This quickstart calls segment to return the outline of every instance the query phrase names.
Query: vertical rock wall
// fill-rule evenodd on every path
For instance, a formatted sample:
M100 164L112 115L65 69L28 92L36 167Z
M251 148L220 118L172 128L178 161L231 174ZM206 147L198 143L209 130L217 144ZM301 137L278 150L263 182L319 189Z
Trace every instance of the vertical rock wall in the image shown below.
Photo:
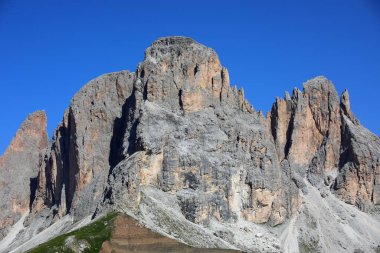
M28 213L34 197L36 193L38 169L43 152L45 152L48 146L48 138L46 130L46 124L47 124L45 112L41 111L37 111L29 115L17 132L10 145L0 159L0 197L1 201L0 216L0 240L7 234L9 228L19 220L20 218Z

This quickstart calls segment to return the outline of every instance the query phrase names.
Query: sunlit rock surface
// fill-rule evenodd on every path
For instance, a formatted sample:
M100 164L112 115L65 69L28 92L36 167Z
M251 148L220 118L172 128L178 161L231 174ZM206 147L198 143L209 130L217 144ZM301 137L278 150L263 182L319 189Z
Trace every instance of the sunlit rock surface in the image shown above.
M154 231L195 247L238 249L249 252L305 252L308 248L318 252L345 252L363 248L368 252L374 251L380 243L380 229L377 206L380 201L380 139L361 126L351 110L348 92L339 97L332 83L324 77L317 77L306 82L302 91L295 88L291 96L287 93L284 99L278 97L267 117L253 108L245 98L243 90L230 86L228 71L221 64L214 50L186 37L165 37L157 40L146 50L144 59L134 72L124 71L103 75L91 81L74 96L49 145L45 130L46 118L42 113L39 131L21 129L0 162L1 173L16 171L19 176L26 161L28 172L20 177L3 176L0 195L4 201L16 201L18 208L3 207L0 219L3 236L18 231L14 237L7 237L0 246L20 252L42 241L37 236L57 224L56 235L72 227L66 224L68 217L76 223L115 210L128 213ZM22 216L26 220L20 225L12 227ZM363 232L368 223L370 233Z

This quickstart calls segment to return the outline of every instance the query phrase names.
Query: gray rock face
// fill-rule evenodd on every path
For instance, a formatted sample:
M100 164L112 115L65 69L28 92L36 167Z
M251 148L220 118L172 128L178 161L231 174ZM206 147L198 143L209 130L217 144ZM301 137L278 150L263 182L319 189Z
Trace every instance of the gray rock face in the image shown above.
M177 196L178 203L184 215L190 220L197 223L208 224L210 217L227 221L241 217L259 223L270 222L274 225L281 223L296 209L298 193L295 186L283 173L277 160L275 148L268 132L262 123L265 119L255 112L242 96L243 92L229 86L227 72L220 64L215 51L186 38L165 38L157 41L146 51L145 61L139 65L137 72L138 77L131 98L133 106L126 109L127 120L120 160L125 160L134 155L145 162L140 163L131 170L130 166L120 165L110 174L113 180L109 187L112 192L119 191L115 187L117 181L124 181L128 186L132 206L138 207L141 190L147 186L153 186L167 193ZM290 187L284 188L285 183ZM125 174L129 176L119 178Z
M362 211L368 211L375 205L380 205L380 142L379 138L360 125L356 124L349 119L349 116L343 115L342 136L342 154L340 160L340 164L339 173L334 185L334 189L340 198L347 203L358 206Z
M340 101L332 83L322 76L305 82L303 91L296 89L284 99L277 98L268 117L256 112L244 97L244 91L230 86L228 71L221 64L215 51L186 37L167 37L156 40L146 51L144 59L133 74L127 71L108 74L92 80L75 95L54 135L50 147L34 148L35 155L43 152L40 160L34 159L30 166L36 181L36 194L22 188L21 192L30 198L30 214L25 224L31 232L19 236L20 242L29 239L30 235L69 214L78 221L89 215L95 216L110 210L117 210L129 213L153 230L198 247L238 248L246 251L279 252L281 247L288 252L296 252L318 240L313 247L322 250L341 246L336 242L325 242L319 231L312 231L314 224L330 224L329 220L317 221L334 205L334 215L352 210L334 203L334 194L344 201L367 212L380 202L379 174L380 139L361 126L351 111L348 93L344 92ZM290 237L293 222L300 229L305 220L311 224L306 230L297 230L301 238ZM361 237L365 244L356 243L352 247L380 243L380 237ZM289 244L281 239L286 236L300 243L296 250L287 248ZM281 235L275 227L288 226ZM353 230L362 231L357 222L353 222ZM312 209L321 200L325 205ZM257 226L263 222L271 226ZM331 236L330 229L324 229L326 233ZM366 222L372 218L365 217Z
M112 158L111 151L117 140L117 135L121 127L120 120L122 107L126 99L131 93L134 75L126 71L105 75L93 80L78 92L71 101L70 106L66 111L62 122L55 131L52 142L52 148L46 154L40 170L37 198L34 202L34 211L38 212L44 208L58 207L60 216L73 211L79 219L90 213L95 207L104 190Z
M37 182L38 168L42 154L48 146L48 140L46 130L46 116L44 111L37 111L27 117L17 132L10 145L0 159L0 197L1 201L0 224L0 240L7 234L10 227L17 222L20 218L28 213L36 192Z

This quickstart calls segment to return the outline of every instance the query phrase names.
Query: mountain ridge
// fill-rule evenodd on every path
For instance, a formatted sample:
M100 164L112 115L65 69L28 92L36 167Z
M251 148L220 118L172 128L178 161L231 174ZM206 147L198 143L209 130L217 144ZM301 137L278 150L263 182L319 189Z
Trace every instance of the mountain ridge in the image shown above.
M370 214L380 203L380 139L361 126L351 110L348 92L344 91L340 98L331 82L322 76L305 81L302 92L296 88L291 95L276 99L267 117L255 110L245 98L243 89L230 86L228 70L222 66L215 51L188 37L161 37L146 49L144 61L139 64L135 72L123 71L106 74L92 80L74 96L50 142L27 148L34 152L29 168L30 176L13 179L16 184L30 185L30 190L14 188L29 198L28 207L21 210L5 207L7 218L0 221L3 238L22 215L28 214L24 225L25 229L18 236L19 242L14 242L13 248L67 216L79 220L116 210L126 210L151 229L190 245L198 247L236 248L246 251L287 252L286 244L271 234L279 233L274 227L289 225L289 221L300 222L298 243L322 252L332 247L338 252L361 247L373 252L373 244L380 244L380 237L367 236L362 243L352 240L352 235L342 231L342 239L328 240L323 233L316 233L301 227L315 218L316 227L323 226L318 215L309 209L317 198L338 213L353 212L349 207L335 208L334 198ZM15 203L24 199L1 187L1 199L13 198ZM4 158L0 158L2 179L13 165L3 165ZM376 216L363 218L377 224L373 230L380 230ZM352 219L353 231L362 231L361 227ZM256 231L265 230L268 236L258 238ZM254 242L238 241L242 232L244 238L252 238ZM242 224L247 227L247 231L236 230ZM46 130L41 131L42 140L46 137ZM269 228L263 228L256 224L268 224ZM319 192L322 200L315 196L315 191ZM46 122L46 115L37 112ZM194 233L203 234L203 239L197 237ZM342 240L347 243L346 250L342 246ZM295 251L302 252L300 245Z

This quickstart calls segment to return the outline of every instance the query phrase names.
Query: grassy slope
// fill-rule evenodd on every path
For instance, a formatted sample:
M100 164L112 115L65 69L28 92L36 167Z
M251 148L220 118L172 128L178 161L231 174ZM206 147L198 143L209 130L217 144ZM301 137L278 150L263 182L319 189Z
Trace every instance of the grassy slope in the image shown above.
M75 253L73 249L78 249L80 244L87 245L87 248L78 252L89 253L98 253L102 247L104 241L110 241L112 234L120 228L129 227L130 231L125 231L121 230L122 235L118 234L115 245L109 242L111 248L119 248L126 252L179 252L204 253L239 252L234 250L210 249L201 249L193 248L184 244L176 242L173 240L160 235L146 228L144 228L134 221L130 224L122 224L116 225L118 218L124 217L117 213L110 213L94 222L82 228L69 233L64 234L36 247L28 252L31 253ZM140 237L145 239L146 245L141 243ZM125 216L126 221L133 218ZM122 239L121 246L116 243ZM75 243L66 243L70 240ZM132 243L129 245L125 244L125 242ZM125 238L122 237L125 233Z
M65 246L65 240L71 236L75 236L75 239L79 241L85 240L91 247L85 249L83 252L88 253L92 253L99 252L103 242L110 239L112 230L112 226L113 220L117 215L116 213L110 213L89 225L77 230L57 237L45 243L40 245L33 249L27 252L34 253L56 253L54 252L70 253L74 252L69 248Z

